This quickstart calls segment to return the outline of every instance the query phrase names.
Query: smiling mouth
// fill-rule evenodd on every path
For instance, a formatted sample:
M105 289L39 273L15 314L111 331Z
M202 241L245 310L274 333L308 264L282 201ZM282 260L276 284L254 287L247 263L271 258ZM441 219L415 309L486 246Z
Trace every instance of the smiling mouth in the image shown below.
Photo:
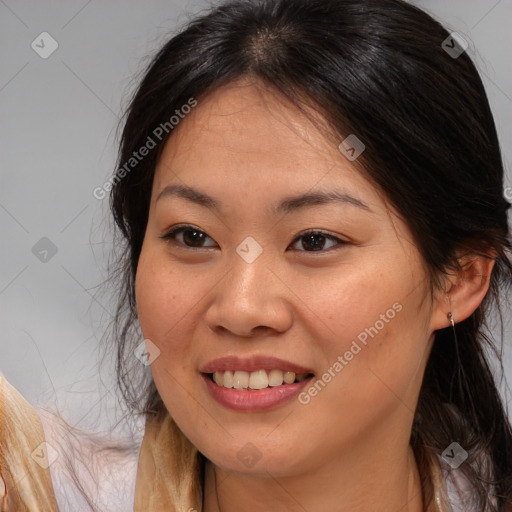
M262 369L256 371L250 372L238 370L234 371L220 371L205 374L210 378L210 380L219 386L229 389L233 389L249 391L265 389L271 387L281 387L300 382L314 375L311 373L297 373L278 369L266 370Z

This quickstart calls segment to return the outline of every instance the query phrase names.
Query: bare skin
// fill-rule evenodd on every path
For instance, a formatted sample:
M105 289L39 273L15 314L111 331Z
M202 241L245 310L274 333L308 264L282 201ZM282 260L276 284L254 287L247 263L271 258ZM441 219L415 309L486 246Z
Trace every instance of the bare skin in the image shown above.
M406 223L386 201L381 191L362 176L359 170L302 114L265 86L243 81L214 91L182 120L167 143L156 170L148 222L137 273L136 290L140 324L145 337L159 348L160 354L151 365L152 376L166 406L182 431L210 461L207 466L204 506L205 512L259 511L422 512L423 502L417 465L408 442L423 375L436 330L448 326L447 312L452 311L457 322L472 314L486 293L492 261L477 259L468 262L468 275L447 277L445 289L431 298L423 261ZM301 401L294 399L266 412L239 412L215 402L201 377L200 368L213 359L228 355L271 355L312 369L317 379L331 368L331 380L318 392ZM321 190L343 192L350 200L313 205L277 214L269 209L284 198ZM222 202L221 210L212 210L181 197L159 194L170 185L190 186ZM203 246L192 246L182 232L170 240L160 238L182 222L203 233ZM247 263L235 250L250 235L263 250L252 263ZM237 455L247 443L256 446L261 458L249 468ZM368 328L373 334L353 357L344 356ZM304 231L321 231L316 240L324 244L322 250L310 250ZM346 363L340 371L332 370L340 355Z

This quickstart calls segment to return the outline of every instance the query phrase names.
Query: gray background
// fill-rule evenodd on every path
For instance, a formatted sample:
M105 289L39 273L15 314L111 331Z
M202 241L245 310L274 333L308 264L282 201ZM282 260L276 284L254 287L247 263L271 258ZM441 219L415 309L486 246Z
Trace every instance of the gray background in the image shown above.
M56 407L71 421L80 426L108 417L115 403L113 373L107 366L98 380L98 343L110 319L115 305L98 287L106 277L106 265L110 247L110 221L108 217L108 199L96 200L91 192L106 181L115 165L115 131L122 108L135 84L133 77L142 70L149 56L194 13L207 6L206 2L152 0L148 1L72 1L0 0L0 91L2 186L0 190L0 226L2 237L0 268L0 308L1 313L0 370L32 403ZM496 119L508 172L508 185L512 185L510 165L512 150L512 77L511 42L512 0L424 0L416 3L432 13L448 27L461 33L470 43L469 51L482 74ZM58 49L46 59L41 58L30 45L43 32L48 32L58 42ZM505 335L507 343L505 361L508 381L512 382L512 325L509 311ZM47 241L39 242L42 237L48 238L58 251L53 255ZM33 246L41 250L49 250L48 254L34 254Z

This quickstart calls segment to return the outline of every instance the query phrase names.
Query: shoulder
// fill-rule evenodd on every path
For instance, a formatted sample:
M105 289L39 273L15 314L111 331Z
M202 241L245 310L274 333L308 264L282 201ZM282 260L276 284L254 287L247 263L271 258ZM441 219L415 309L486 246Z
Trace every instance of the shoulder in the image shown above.
M135 487L139 455L143 434L143 421L137 422L138 434L129 439L94 434L74 429L58 416L45 410L38 410L46 440L52 480L60 512L81 510L94 511L124 512L133 510Z

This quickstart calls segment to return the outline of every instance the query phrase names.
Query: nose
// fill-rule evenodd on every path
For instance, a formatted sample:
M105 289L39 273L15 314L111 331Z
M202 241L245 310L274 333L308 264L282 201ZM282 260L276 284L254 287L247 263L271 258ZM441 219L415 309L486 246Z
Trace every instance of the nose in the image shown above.
M227 332L237 336L250 337L257 335L270 335L284 332L291 327L293 319L290 298L293 294L288 286L277 274L277 267L264 252L256 260L249 263L235 253L232 258L231 267L214 289L215 295L205 315L205 319L210 329L219 334Z

